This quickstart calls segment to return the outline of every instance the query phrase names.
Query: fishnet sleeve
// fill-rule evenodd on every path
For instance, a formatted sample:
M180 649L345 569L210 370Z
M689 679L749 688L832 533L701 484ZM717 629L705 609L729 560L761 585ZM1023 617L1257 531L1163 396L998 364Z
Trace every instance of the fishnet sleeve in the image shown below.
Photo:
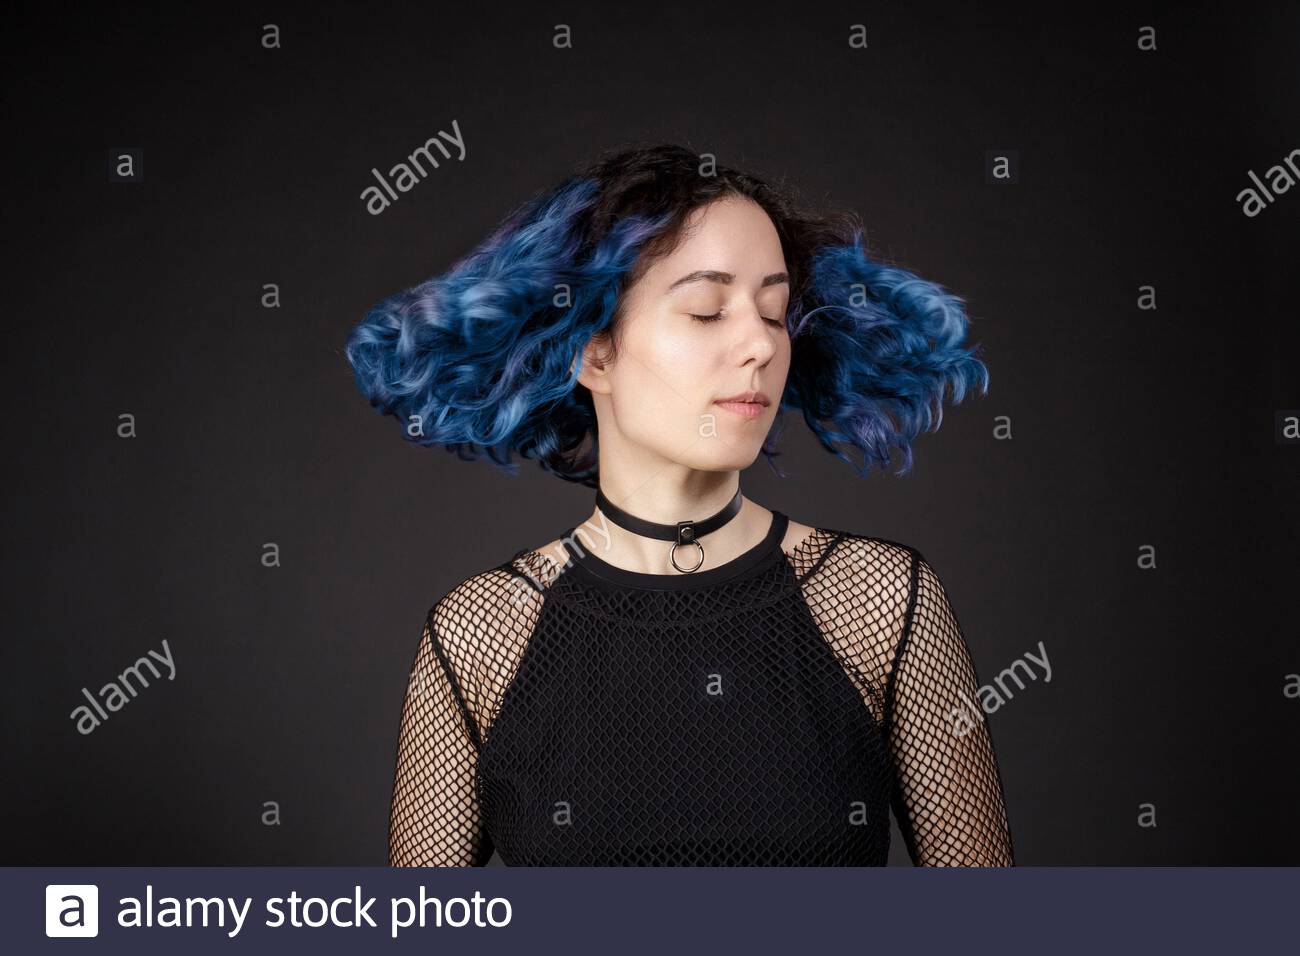
M478 749L477 730L464 707L463 683L447 654L432 612L426 619L402 710L389 830L389 860L391 866L483 866L494 852L485 830L475 788L475 775Z
M1013 853L999 769L977 692L977 677L966 642L938 576L918 552L913 557L911 586L914 593L908 620L893 661L886 692L889 747L895 773L893 807L913 863L918 866L1013 866Z

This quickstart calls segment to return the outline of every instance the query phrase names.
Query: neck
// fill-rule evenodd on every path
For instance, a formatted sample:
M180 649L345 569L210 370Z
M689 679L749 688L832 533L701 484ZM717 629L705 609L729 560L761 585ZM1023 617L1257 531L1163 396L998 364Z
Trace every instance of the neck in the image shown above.
M602 465L601 489L614 505L640 519L670 526L685 520L703 521L721 510L732 500L739 485L739 471L703 472L672 466L659 470L647 480L621 481L605 473ZM669 559L670 542L636 533L618 524L595 507L585 523L589 532L590 548L605 562L625 569L654 574L680 574ZM760 541L770 528L772 513L742 496L740 510L720 528L699 538L706 551L702 570L722 564L738 556ZM693 548L679 553L679 562L689 566L697 561Z
M700 480L687 480L677 484L653 480L636 485L626 486L608 482L603 475L600 481L600 489L612 504L643 520L668 525L685 520L702 521L726 507L733 499L739 487L739 472L691 472Z

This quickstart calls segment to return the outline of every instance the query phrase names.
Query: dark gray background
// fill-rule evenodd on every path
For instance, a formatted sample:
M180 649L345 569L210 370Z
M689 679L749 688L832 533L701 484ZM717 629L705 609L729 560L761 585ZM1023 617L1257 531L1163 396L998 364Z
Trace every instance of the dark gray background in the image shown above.
M637 5L635 11L544 5L520 13L485 4L364 4L126 14L33 6L8 31L5 261L14 295L5 328L6 498L4 537L7 864L382 864L400 703L425 610L462 578L548 540L589 512L593 494L523 463L519 477L409 444L356 393L341 347L349 329L378 299L447 268L515 205L613 144L673 140L800 188L809 203L859 210L877 250L965 297L991 378L990 396L947 409L940 433L920 438L913 475L857 477L788 416L780 480L761 460L741 478L747 496L809 524L877 535L917 546L940 572L985 681L1043 640L1054 668L1050 684L1032 684L991 717L1019 864L1300 864L1300 701L1283 699L1284 675L1300 671L1295 610L1300 449L1273 440L1276 410L1300 408L1294 271L1300 188L1249 219L1234 197L1300 143L1296 8L1178 4L1105 17L1091 5L1001 13L966 4ZM375 166L385 170L455 118L468 148L375 218L358 198ZM179 670L83 737L68 716L81 699L167 638ZM111 185L104 171L110 147L143 148L144 182ZM1018 150L1020 183L986 185L982 163L988 149ZM575 49L552 49L553 24L572 24ZM1158 52L1137 51L1138 25L1156 26ZM282 26L283 49L260 48L265 22ZM849 24L867 24L868 50L848 50ZM120 412L137 416L138 439L115 437ZM1157 547L1157 571L1136 569L1141 544ZM280 285L282 308L260 307L264 282ZM279 801L283 825L262 826L262 802ZM1142 284L1157 286L1157 311L1135 307ZM999 415L1011 416L1014 440L992 440ZM259 562L266 541L281 546L281 568ZM1138 827L1139 804L1150 802L1159 826Z

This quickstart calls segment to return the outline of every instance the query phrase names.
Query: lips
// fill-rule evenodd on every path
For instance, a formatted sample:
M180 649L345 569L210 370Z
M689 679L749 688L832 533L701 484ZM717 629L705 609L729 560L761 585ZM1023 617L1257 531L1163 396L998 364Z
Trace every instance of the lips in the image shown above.
M742 418L751 420L761 416L764 412L770 401L766 395L760 392L751 390L728 398L716 400L714 404L723 409Z

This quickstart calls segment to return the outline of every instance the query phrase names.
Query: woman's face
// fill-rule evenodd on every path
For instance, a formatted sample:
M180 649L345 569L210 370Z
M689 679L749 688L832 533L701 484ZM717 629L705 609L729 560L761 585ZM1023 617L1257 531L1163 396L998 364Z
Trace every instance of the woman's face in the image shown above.
M748 199L729 197L693 211L686 224L685 238L671 254L657 260L626 293L616 357L602 368L593 363L600 353L589 351L580 379L592 392L598 415L601 453L646 459L635 464L652 466L654 457L702 471L742 470L754 462L776 416L789 369L791 346L784 319L791 289L776 228L762 208ZM724 401L739 396L739 404Z

